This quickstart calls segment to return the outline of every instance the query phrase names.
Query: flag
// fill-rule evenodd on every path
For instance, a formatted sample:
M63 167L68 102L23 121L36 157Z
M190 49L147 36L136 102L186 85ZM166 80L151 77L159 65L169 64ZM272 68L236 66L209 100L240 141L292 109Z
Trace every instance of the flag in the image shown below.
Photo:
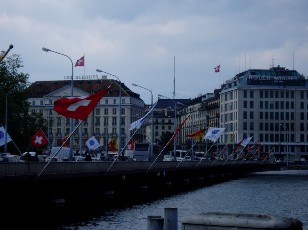
M233 152L236 152L241 145L243 141L244 141L246 137L243 138L243 139L238 142L233 150Z
M145 121L148 115L152 112L154 108L157 104L157 100L153 106L152 106L151 110L148 111L146 115L134 122L130 124L129 128L127 129L131 130L135 129L139 129L141 126Z
M40 128L31 139L32 139L32 145L36 147L40 147L46 145L48 143L48 139L46 137L44 133Z
M171 145L171 143L174 139L178 133L181 129L182 127L190 116L190 113L179 126L174 133L171 139L170 139L166 145L166 148L170 143Z
M54 107L53 109L58 113L66 117L78 119L85 120L90 113L101 99L109 90L109 88L100 91L94 94L82 97L65 98L61 98L55 101L54 103Z
M84 56L81 57L81 58L76 61L75 66L75 67L78 66L84 66L85 62L84 64Z
M194 138L196 141L200 140L203 136L205 132L208 128L204 128L204 129L197 131L191 134L187 134L186 136Z
M241 146L243 146L245 148L250 141L251 141L252 137L247 137L242 141Z
M91 150L94 150L100 147L100 145L96 138L93 136L87 140L86 143L87 147Z
M214 70L216 72L220 72L220 65L219 65L215 67Z
M204 139L208 139L214 142L216 142L219 138L221 134L225 131L225 128L216 128L210 127L207 132L204 138Z
M0 146L5 145L5 131L4 127L0 127ZM11 141L12 141L12 140L8 133L7 134L7 143Z
M133 140L130 140L128 144L126 149L129 150L134 150L134 148L135 144Z

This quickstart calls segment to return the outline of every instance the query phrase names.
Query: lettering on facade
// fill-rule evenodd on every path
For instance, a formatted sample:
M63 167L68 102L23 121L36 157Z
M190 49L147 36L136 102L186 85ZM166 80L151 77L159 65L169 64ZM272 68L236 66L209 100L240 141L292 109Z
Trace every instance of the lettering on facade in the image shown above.
M259 75L249 75L247 78L247 84L250 85L272 85L281 84L285 86L303 86L305 82L305 80L300 78L299 76L279 76Z
M82 76L74 76L74 80L92 80L94 79L99 80L99 79L98 75L86 75ZM64 76L64 79L67 80L71 80L71 76Z
M248 78L250 80L255 80L272 81L282 81L297 80L299 79L298 76L276 76L260 75L249 75Z

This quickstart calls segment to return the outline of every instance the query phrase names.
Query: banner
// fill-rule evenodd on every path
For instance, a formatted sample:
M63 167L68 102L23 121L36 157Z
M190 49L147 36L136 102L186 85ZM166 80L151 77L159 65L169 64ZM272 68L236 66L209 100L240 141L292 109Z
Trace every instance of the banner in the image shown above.
M5 131L4 127L0 127L0 146L5 145ZM11 141L12 141L12 140L8 133L7 134L7 143Z

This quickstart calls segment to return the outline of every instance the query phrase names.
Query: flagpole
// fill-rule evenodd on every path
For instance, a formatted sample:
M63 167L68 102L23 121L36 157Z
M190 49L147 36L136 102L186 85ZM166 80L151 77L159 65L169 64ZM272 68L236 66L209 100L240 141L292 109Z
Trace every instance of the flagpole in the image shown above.
M184 156L184 158L182 158L182 159L176 167L177 169L178 167L182 162L188 154L199 141L199 140L195 142L194 143L190 149L188 150Z
M69 139L70 140L71 137L74 133L79 127L82 124L83 120L81 120L81 121L75 128L71 134L70 132L70 134L62 144L55 154L54 154L44 167L38 175L36 179L37 180L40 176L50 163L57 155L66 143Z
M169 140L167 143L155 159L147 170L147 172L149 171L152 166L156 161L164 150L172 141L178 133L179 131L185 123L190 116L190 113L185 119L175 131L173 135Z
M244 155L243 159L241 160L240 164L243 163L244 159L248 156L249 152L248 153ZM251 147L255 147L256 145L259 141L259 138L254 145ZM246 148L246 147L245 146L245 148ZM243 150L244 150L244 149L243 148Z
M228 145L229 143L230 145L230 143L234 137L234 134L232 134L231 137L223 148L220 152L219 156L217 157L220 158L220 157L223 153L225 149ZM215 159L211 165L211 166L215 163L217 159Z
M212 147L213 147L215 143L214 141L210 147L207 152L209 152ZM196 169L201 162L202 160L202 156L200 160L195 167Z
M133 137L137 131L139 129L136 128L133 134L129 139L128 141L123 148L119 153L118 155L114 160L110 166L107 170L108 173L109 171L117 159L118 159L122 152L126 147L129 143L130 141Z

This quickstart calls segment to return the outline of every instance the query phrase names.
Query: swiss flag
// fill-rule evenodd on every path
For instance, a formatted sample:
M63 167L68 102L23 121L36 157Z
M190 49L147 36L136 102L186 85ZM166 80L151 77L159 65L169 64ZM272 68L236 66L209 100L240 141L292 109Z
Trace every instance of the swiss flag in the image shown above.
M48 139L46 137L44 133L40 128L35 134L36 135L32 136L32 145L36 147L40 147L46 145L48 143Z
M84 64L84 56L83 56L78 60L76 61L75 66L75 67L78 66L84 66L85 62Z
M83 120L85 120L90 113L95 107L104 95L109 91L109 86L108 88L100 91L94 94L83 97L67 98L61 98L55 101L54 103L54 107L53 109L58 113L64 116L69 118L73 118Z
M215 67L214 70L216 72L220 72L220 65L219 65Z

